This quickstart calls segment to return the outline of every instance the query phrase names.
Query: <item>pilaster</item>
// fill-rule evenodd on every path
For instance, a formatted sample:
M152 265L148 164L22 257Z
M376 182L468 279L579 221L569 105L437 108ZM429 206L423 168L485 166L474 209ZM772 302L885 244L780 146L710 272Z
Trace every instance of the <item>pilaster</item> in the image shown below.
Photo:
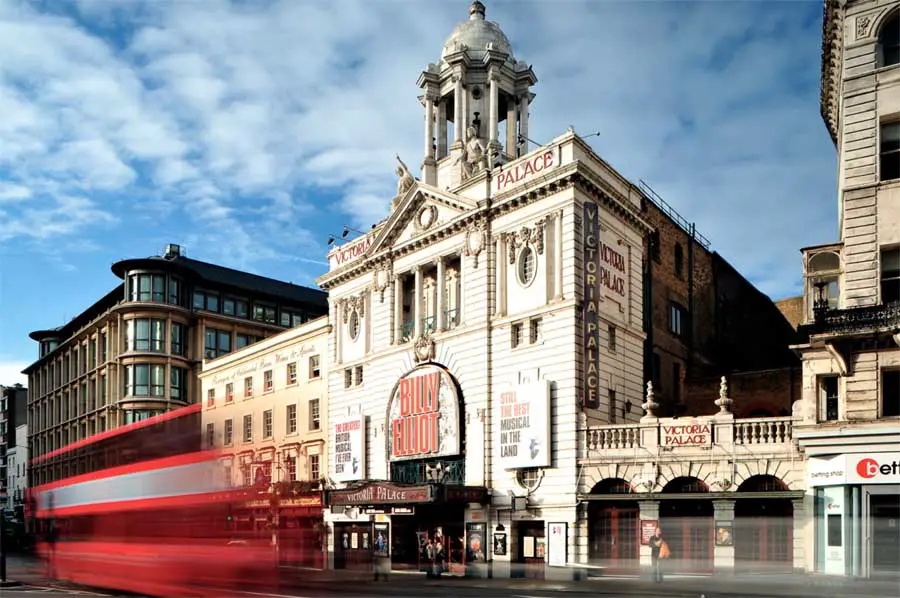
M719 500L713 500L714 514L714 524L716 527L720 523L730 524L731 536L731 546L720 546L715 541L714 550L714 569L716 574L733 574L735 565L735 547L733 545L735 534L740 532L735 529L735 503L734 499L723 499ZM713 531L718 535L719 530L717 528Z
M642 531L646 521L648 525L652 525L654 521L657 528L659 525L659 500L639 500L639 528L638 533L642 535ZM641 544L639 548L640 558L640 564L642 568L650 568L652 564L651 557L651 546Z
M423 317L423 290L422 269L421 265L414 266L414 291L413 306L412 310L414 319L414 334L416 338L422 333Z
M442 255L436 258L437 276L437 292L436 303L437 307L436 322L436 330L443 331L446 327L446 311L447 307L445 303L446 288L445 271L445 261Z

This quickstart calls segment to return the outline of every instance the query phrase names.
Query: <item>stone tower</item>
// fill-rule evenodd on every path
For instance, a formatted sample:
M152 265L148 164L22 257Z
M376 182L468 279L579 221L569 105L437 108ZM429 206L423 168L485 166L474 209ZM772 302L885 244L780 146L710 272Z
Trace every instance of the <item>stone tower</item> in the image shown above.
M469 7L469 18L457 25L445 43L438 63L429 64L419 77L418 85L424 91L420 99L425 111L425 148L422 169L422 182L444 189L457 187L461 182L460 168L451 168L457 163L471 134L480 141L486 152L486 166L490 168L525 154L528 150L528 108L535 95L529 90L538 80L528 63L515 60L509 40L497 24L487 20L484 4L476 0Z

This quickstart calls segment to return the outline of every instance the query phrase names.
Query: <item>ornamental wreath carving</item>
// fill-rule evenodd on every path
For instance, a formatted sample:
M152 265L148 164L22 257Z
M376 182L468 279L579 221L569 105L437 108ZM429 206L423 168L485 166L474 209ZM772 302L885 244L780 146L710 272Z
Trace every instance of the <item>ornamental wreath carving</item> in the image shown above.
M464 252L467 257L473 257L473 267L477 270L479 261L479 256L483 249L485 244L485 232L483 224L469 226L466 232Z
M509 264L514 264L516 260L516 252L519 247L529 243L533 244L539 256L544 253L544 238L545 219L541 218L531 228L524 226L517 232L512 232L504 234L508 249L508 256Z
M360 317L365 317L365 292L342 299L342 304L343 308L342 313L342 323L347 324L350 315L353 311L357 311Z

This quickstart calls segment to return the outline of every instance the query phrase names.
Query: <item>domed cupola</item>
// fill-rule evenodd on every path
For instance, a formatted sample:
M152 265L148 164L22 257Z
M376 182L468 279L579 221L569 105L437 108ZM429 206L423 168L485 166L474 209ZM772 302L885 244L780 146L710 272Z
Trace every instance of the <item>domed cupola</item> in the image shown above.
M458 24L444 44L441 56L442 61L449 55L462 51L467 53L471 59L482 60L487 49L508 55L510 60L514 61L512 49L510 42L497 23L486 20L486 9L482 2L475 0L469 8L469 19Z
M421 73L417 84L423 91L420 101L425 109L425 155L422 165L422 182L444 189L454 189L480 177L483 172L528 153L528 110L534 95L531 90L537 79L529 64L514 59L512 45L497 23L486 20L486 8L480 0L474 0L469 9L469 18L457 25L443 46L440 60ZM452 123L452 133L447 123Z

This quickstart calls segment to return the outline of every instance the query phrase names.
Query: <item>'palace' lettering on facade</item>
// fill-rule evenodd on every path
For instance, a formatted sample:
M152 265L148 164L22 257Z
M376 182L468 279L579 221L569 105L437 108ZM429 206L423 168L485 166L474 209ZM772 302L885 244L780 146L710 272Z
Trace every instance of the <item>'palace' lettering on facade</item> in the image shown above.
M600 283L605 287L611 290L622 297L626 296L625 285L626 285L624 276L620 276L608 268L601 264L600 271ZM623 255L601 241L599 251L601 261L624 275L626 272L625 259Z
M598 208L596 204L585 202L583 210L583 243L584 247L583 264L583 345L585 386L583 392L583 403L586 408L599 408L599 306L600 294L598 288L598 265L597 254L600 247Z
M671 426L662 425L663 446L701 446L711 444L711 426L707 423L697 423L695 424Z
M397 398L400 408L400 416L391 422L392 444L392 456L396 457L425 456L438 451L440 447L439 430L440 407L439 400L441 372L435 372L411 378L401 379Z
M504 171L500 171L496 178L496 190L501 191L513 184L521 182L530 177L545 170L553 168L556 164L554 160L553 150L549 150L515 166L509 170Z

